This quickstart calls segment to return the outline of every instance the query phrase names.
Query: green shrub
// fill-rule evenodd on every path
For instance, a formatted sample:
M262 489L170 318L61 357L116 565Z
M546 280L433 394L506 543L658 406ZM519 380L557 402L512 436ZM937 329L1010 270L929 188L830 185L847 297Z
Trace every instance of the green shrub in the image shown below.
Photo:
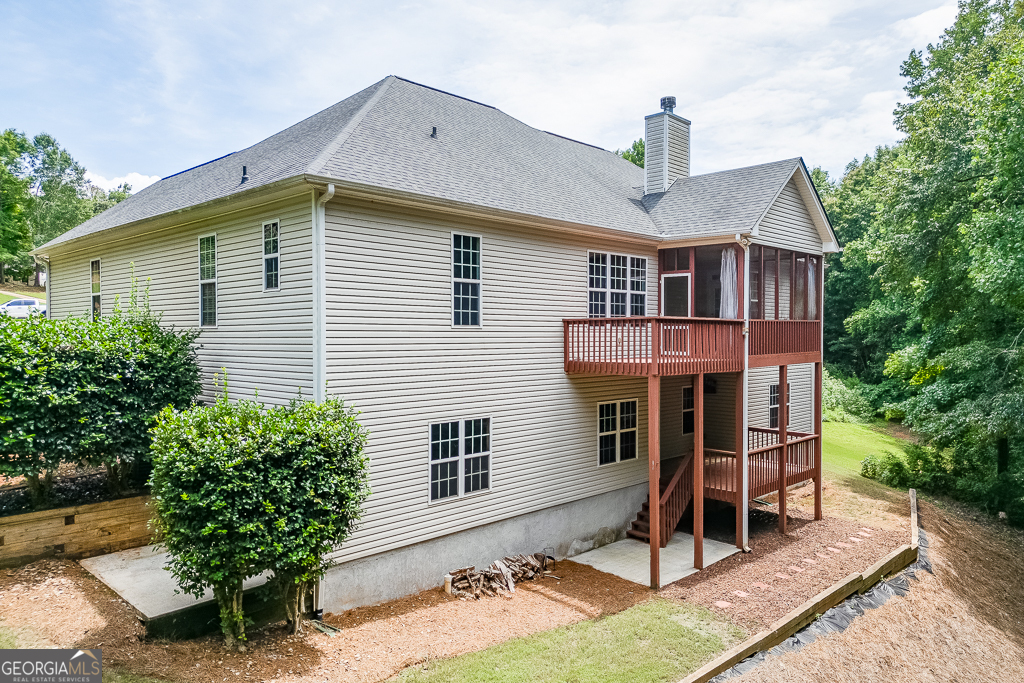
M136 305L133 297L132 306L93 321L80 318L48 319L36 315L23 320L0 316L0 474L27 477L37 507L46 504L53 472L62 463L83 463L107 466L113 489L123 489L129 476L148 460L150 431L157 413L166 406L189 407L200 391L200 371L193 346L198 332L161 328L159 317Z
M182 590L198 597L211 587L219 605L222 629L227 647L244 649L245 619L242 608L243 581L270 569L297 632L300 627L300 606L308 586L322 576L329 565L325 557L351 534L368 493L368 466L363 451L367 433L356 420L356 412L335 398L318 405L301 401L269 409L253 401L231 402L222 394L212 406L163 411L154 430L152 492L157 524L171 558L170 569Z
M852 381L845 382L829 373L827 368L823 368L822 385L822 406L823 416L827 421L838 422L863 422L872 417L874 413L873 407L861 392L858 384Z

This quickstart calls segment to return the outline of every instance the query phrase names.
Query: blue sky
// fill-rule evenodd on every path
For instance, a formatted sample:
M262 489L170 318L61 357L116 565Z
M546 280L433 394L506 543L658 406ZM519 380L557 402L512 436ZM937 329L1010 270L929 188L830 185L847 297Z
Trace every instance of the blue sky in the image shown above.
M839 175L847 162L899 137L892 125L892 108L905 97L898 68L909 52L936 41L957 14L955 2L932 0L829 2L800 0L628 2L570 1L529 2L217 2L60 2L0 0L1 127L54 135L103 184L128 176L139 190L148 177L162 177L250 145L392 73L490 104L530 125L613 150L642 136L644 115L656 112L661 95L676 95L678 113L691 120L694 174L797 156Z

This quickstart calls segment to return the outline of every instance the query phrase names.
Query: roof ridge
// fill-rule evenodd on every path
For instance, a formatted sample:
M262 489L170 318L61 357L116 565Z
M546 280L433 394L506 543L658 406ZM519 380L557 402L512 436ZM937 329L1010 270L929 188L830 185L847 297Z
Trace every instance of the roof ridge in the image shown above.
M417 82L411 80L400 76L391 76L394 78L416 86L431 90L453 97L467 101L472 103L499 111L502 111L494 106L474 100L464 96L459 95Z
M397 77L390 74L379 83L377 90L349 120L330 143L326 145L307 167L307 173L314 175L319 175L326 164L344 144L370 111L374 108L384 93Z
M699 178L726 173L768 166L776 164L781 164L785 162L791 162L795 163L803 159L798 156L774 161L727 169L695 175L686 176L686 179Z

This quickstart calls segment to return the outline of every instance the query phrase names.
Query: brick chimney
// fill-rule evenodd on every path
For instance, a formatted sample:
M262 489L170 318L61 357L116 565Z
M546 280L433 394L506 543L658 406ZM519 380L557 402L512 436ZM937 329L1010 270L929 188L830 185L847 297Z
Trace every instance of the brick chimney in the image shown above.
M645 195L649 194L665 192L678 177L688 177L690 164L689 157L690 131L690 122L674 113L676 98L671 96L661 98L662 111L645 117Z

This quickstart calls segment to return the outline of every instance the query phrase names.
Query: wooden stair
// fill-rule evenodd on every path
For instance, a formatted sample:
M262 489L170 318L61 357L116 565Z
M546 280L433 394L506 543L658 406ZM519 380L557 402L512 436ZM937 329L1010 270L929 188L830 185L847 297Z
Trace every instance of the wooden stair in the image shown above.
M674 473L662 476L659 482L660 528L660 547L666 547L676 526L693 498L693 455L691 451L681 462ZM649 543L650 539L650 497L648 496L627 532L627 536Z

